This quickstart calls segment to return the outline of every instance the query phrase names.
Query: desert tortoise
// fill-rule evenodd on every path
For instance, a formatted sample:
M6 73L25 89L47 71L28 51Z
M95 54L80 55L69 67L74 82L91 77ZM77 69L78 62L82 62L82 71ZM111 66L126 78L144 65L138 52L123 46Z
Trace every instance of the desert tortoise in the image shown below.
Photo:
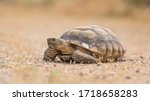
M68 62L73 61L77 63L91 63L106 62L110 60L112 61L116 61L120 59L124 56L125 52L125 50L123 46L120 42L119 40L114 33L110 30L106 28L94 25L89 25L91 26L81 26L72 28L68 30L59 38L48 38L47 41L49 47L45 51L43 60L48 61L54 61L57 55L63 62Z

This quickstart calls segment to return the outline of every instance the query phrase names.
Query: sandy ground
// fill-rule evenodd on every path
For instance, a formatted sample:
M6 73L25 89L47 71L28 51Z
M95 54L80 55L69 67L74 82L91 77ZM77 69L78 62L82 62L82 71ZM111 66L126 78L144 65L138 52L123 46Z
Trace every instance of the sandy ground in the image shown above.
M107 18L95 17L97 18L79 17L63 16L58 14L50 13L26 12L26 13L11 11L7 12L1 12L0 19L0 83L150 83L150 22L141 19L140 21L133 18L129 19ZM49 37L58 37L67 29L71 27L82 25L90 25L93 24L98 25L110 28L114 32L115 32L118 37L122 42L126 48L127 52L125 56L126 60L125 62L107 63L103 63L99 65L93 64L68 64L56 62L48 63L42 61L44 51L47 47L46 40Z

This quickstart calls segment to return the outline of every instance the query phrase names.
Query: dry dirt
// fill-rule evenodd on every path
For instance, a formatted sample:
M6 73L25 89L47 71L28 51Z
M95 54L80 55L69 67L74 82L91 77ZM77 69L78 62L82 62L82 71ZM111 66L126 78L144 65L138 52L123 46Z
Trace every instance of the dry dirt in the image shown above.
M112 18L90 17L92 18L86 17L77 17L60 15L53 12L48 12L26 11L22 12L10 10L4 12L3 13L1 9L0 18L0 83L150 83L150 22L143 20L145 19L123 18ZM47 47L46 39L49 37L58 37L67 29L71 27L82 25L92 25L90 24L98 25L110 28L114 32L115 32L118 37L122 42L126 48L127 52L125 56L126 60L125 62L107 63L103 63L99 65L93 64L68 64L56 62L47 63L42 61L44 51Z

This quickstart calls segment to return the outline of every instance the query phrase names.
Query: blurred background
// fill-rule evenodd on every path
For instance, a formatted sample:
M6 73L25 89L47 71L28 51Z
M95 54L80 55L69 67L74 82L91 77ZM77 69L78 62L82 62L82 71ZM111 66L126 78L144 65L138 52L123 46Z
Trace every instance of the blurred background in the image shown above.
M67 82L74 83L115 83L119 82L134 83L150 83L149 76L150 78L150 71L149 67L150 53L150 0L0 0L0 83L69 83ZM83 25L97 25L106 27L112 30L117 36L121 41L127 50L127 52L125 56L127 59L131 59L132 62L117 63L109 64L105 64L98 69L96 65L68 65L51 63L47 65L42 63L44 62L42 60L44 51L48 47L47 44L46 39L50 37L59 37L67 29L71 27L80 26ZM141 70L139 74L132 72L136 69ZM110 77L112 72L116 74ZM132 79L128 80L130 75ZM98 71L95 73L90 71L94 71ZM108 73L108 80L106 78ZM111 69L108 67L112 67ZM127 79L125 78L127 75Z
M148 0L109 0L0 0L1 7L8 6L2 10L7 10L7 7L9 7L12 9L17 8L22 10L23 9L29 10L34 9L48 11L48 12L53 11L56 13L68 15L79 16L79 15L83 17L83 16L87 16L92 17L90 16L98 17L102 16L113 17L120 17L135 16L139 16L141 15L146 16L150 15L147 13L149 13L150 1Z

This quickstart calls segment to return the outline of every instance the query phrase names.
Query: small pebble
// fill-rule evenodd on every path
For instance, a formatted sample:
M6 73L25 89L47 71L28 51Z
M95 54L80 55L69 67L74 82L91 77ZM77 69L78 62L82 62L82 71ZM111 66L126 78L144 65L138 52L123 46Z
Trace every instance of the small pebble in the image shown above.
M134 72L138 73L141 71L137 70Z
M55 67L56 67L56 64L52 65Z
M130 61L134 61L134 59L127 59Z
M132 78L128 76L124 77L127 79L131 79Z
M141 59L145 59L145 57L144 56L140 56Z

